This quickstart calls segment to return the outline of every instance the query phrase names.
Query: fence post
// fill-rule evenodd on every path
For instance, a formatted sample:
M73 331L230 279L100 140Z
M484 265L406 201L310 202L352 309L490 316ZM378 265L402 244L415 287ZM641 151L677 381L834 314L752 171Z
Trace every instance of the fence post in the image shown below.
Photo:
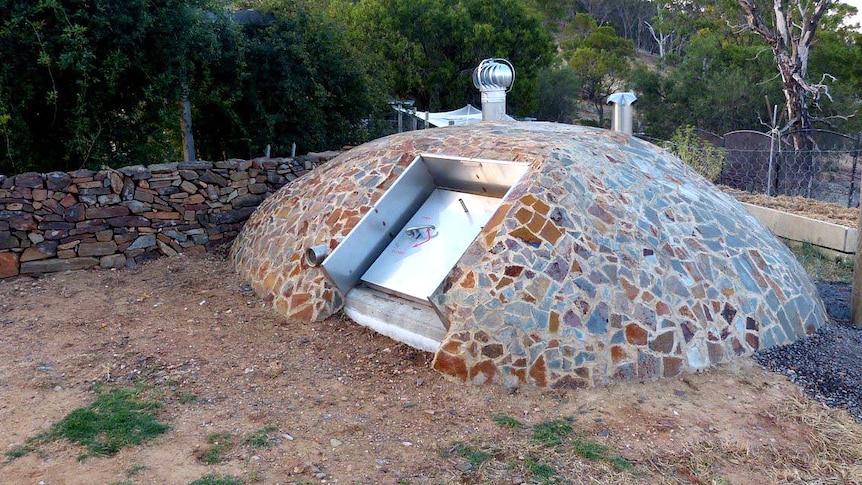
M859 151L859 143L861 134L857 134L857 136L854 145L853 156L853 160L850 184L848 195L848 200L847 207L850 208L852 207L852 200L855 188L855 182L858 159Z
M770 132L770 148L767 181L767 196L774 196L774 177L775 173L774 162L774 155L775 139L778 134L778 130L776 125L777 121L777 105L774 106L772 121L772 126Z
M862 325L862 237L857 237L856 251L854 259L853 281L851 299L851 323L855 325ZM857 234L862 233L862 210L860 210L860 215L857 219Z

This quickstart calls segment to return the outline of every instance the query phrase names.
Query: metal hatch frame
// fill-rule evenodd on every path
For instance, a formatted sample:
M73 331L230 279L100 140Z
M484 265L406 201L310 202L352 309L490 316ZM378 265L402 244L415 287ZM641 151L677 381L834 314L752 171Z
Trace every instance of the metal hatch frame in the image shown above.
M386 248L408 221L436 188L447 189L503 199L508 192L529 170L529 164L523 163L433 154L419 154L344 239L321 264L327 277L345 295L358 284L362 276Z

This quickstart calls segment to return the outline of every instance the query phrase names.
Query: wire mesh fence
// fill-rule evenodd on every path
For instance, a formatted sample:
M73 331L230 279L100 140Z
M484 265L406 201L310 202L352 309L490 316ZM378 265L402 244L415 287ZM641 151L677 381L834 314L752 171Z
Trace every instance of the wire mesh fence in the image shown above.
M744 130L731 132L721 136L703 132L697 133L703 142L722 149L721 167L713 182L743 191L774 196L783 195L804 197L851 207L858 207L862 167L860 163L860 137L824 130L813 130L782 134ZM657 142L674 151L676 147L666 142Z

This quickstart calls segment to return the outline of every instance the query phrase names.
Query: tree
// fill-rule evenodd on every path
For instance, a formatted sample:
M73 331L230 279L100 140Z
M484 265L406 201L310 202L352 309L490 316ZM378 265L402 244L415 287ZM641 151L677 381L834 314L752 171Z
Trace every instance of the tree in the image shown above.
M468 102L477 102L479 94L472 85L470 74L482 59L492 57L507 58L516 68L516 80L508 102L513 112L527 115L535 108L535 83L538 70L550 64L553 51L551 40L541 23L541 19L530 11L521 0L417 0L409 2L394 0L335 0L329 6L330 11L350 26L354 42L372 53L376 76L393 98L413 98L418 106L432 110L457 108Z
M705 23L685 45L680 60L660 72L642 65L632 72L629 80L639 99L637 107L647 134L667 140L680 125L692 125L704 130L720 133L740 129L761 128L760 120L769 119L771 113L766 109L765 98L780 99L781 93L776 82L770 82L773 67L769 56L761 55L762 48L756 38L746 32L732 31L723 22Z
M606 97L621 88L630 68L630 62L634 55L634 48L632 42L617 36L613 28L608 26L598 26L595 20L584 14L578 14L573 21L565 47L573 50L568 62L582 84L582 99L593 103L598 120L599 126L604 126L604 108Z
M569 123L573 123L577 114L577 104L581 88L580 82L573 68L558 61L553 66L540 70L537 79L537 105L536 116L537 120Z
M0 48L4 61L0 67L0 133L3 137L1 171L73 169L84 166L123 165L142 161L159 162L176 158L179 150L178 138L179 118L177 107L180 91L179 72L187 72L190 78L199 79L193 55L209 31L199 28L206 9L218 5L204 0L166 0L159 2L131 0L125 2L56 0L25 2L0 0Z
M771 29L761 14L754 0L738 0L747 21L748 27L769 44L772 50L782 82L788 120L788 128L796 133L794 140L795 149L804 149L810 146L809 138L802 133L812 128L809 105L818 103L822 94L829 96L828 86L821 81L813 82L808 78L809 57L819 22L830 6L832 0L818 0L814 2L807 0L773 0L774 25Z
M202 108L208 109L210 114L221 113L214 122L228 124L221 128L221 136L211 141L213 146L242 157L261 156L269 144L276 153L289 153L294 142L303 151L326 149L364 141L361 131L363 122L379 106L384 106L383 98L373 85L359 55L339 25L321 12L301 2L287 4L274 1L258 6L268 20L258 23L241 24L242 56L237 93L230 103L221 104L214 100Z

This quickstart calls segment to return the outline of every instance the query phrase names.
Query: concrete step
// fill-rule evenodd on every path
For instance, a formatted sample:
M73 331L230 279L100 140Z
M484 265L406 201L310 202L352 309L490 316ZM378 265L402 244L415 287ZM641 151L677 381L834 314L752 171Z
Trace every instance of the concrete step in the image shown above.
M345 314L356 322L386 336L420 350L436 352L448 331L432 307L385 293L368 287L359 286L352 289L347 295L344 307Z

